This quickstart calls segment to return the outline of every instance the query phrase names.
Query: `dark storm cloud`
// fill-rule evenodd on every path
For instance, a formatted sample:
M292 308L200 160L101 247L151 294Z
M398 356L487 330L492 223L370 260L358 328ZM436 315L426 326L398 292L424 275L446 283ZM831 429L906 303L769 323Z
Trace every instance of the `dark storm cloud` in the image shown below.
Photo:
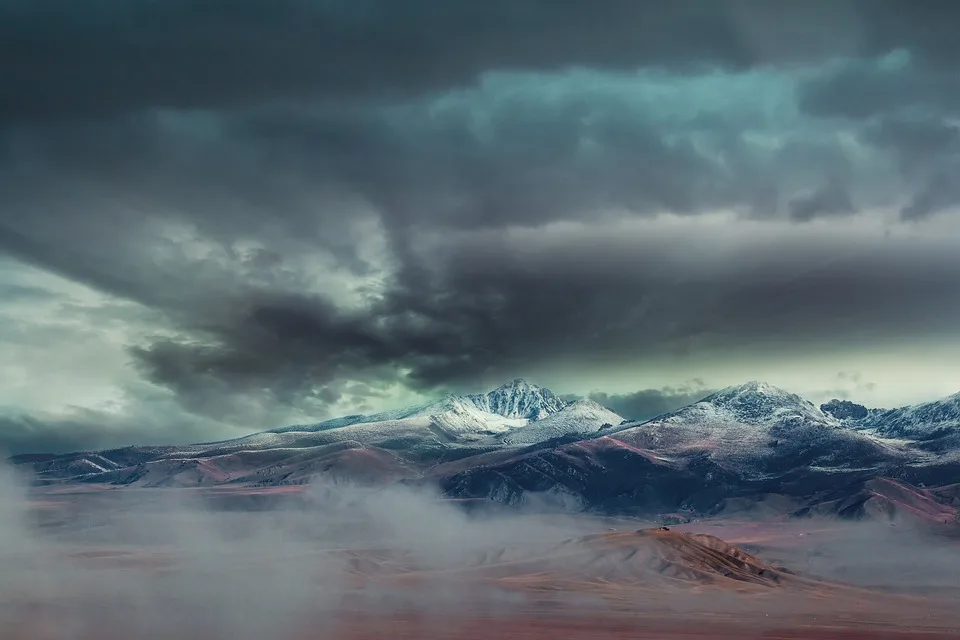
M113 236L145 236L150 210L162 207L165 220L189 224L199 234L227 244L241 238L260 238L275 250L309 240L360 272L366 266L354 250L357 236L350 198L371 204L396 243L415 225L474 227L529 225L594 216L599 209L623 209L647 217L665 210L689 215L729 207L749 210L757 217L778 217L783 199L814 197L817 214L836 211L838 187L821 187L851 174L849 157L829 139L796 134L772 148L742 135L751 122L768 129L763 111L745 99L744 112L705 108L683 116L669 111L686 103L683 92L672 99L675 104L646 104L642 83L671 86L663 77L598 83L587 72L550 80L551 86L538 87L538 76L501 78L435 102L415 102L388 108L268 108L228 115L167 113L131 116L117 122L14 128L2 140L0 190L13 217L0 241L32 255L42 251L40 237L63 236L79 246L67 256L58 251L49 259L67 261L106 239L98 230L109 225ZM695 85L681 90L697 98Z
M360 374L376 377L377 369L398 366L419 347L427 353L432 349L424 341L419 345L416 337L390 325L382 326L379 321L395 323L397 319L368 313L353 315L341 312L324 299L292 294L285 295L264 294L246 300L222 316L218 324L192 327L209 340L159 339L144 347L133 347L132 353L148 378L173 389L193 408L202 413L209 409L209 393L255 392L265 388L272 390L273 401L294 405L312 395L326 403L336 402L341 396L339 377ZM366 388L372 396L376 391L367 387L353 387L354 395L361 395ZM395 379L397 372L392 369L382 372L386 378Z
M908 221L917 221L925 219L935 214L955 207L960 204L960 185L956 180L956 172L941 171L932 176L912 202L901 210L901 217Z
M629 420L645 420L674 411L698 401L710 394L711 390L705 388L701 381L695 384L679 387L666 387L659 389L646 389L624 394L610 394L603 392L592 392L588 397L592 400L608 408Z
M538 96L536 76L505 80L439 101L360 109L266 109L212 119L206 114L143 115L109 123L20 128L7 134L6 173L0 184L7 206L0 210L0 246L13 255L165 313L174 332L130 347L139 372L175 392L189 411L222 419L243 416L233 396L254 397L266 403L326 405L341 397L341 380L361 379L381 386L394 379L424 390L511 378L532 364L569 358L602 365L651 353L685 356L700 349L749 347L757 342L824 338L827 328L838 336L949 331L948 314L927 312L957 298L954 252L872 244L865 250L842 238L765 236L762 227L660 230L651 218L664 209L692 216L724 208L745 208L756 218L780 218L776 202L794 196L786 214L798 220L852 213L843 180L855 171L844 151L803 132L773 149L750 141L744 123L756 120L748 110L699 112L695 123L662 107L634 110L619 89L553 85L550 102ZM376 257L394 263L355 310L338 303L330 281L316 290L314 275L361 278L376 270ZM653 226L616 228L596 215L607 209L650 221ZM371 255L360 250L380 225L386 245ZM709 247L727 233L726 252L711 256ZM476 119L489 123L477 133Z
M493 383L552 366L598 367L649 357L689 358L712 350L791 349L814 342L833 345L914 334L953 335L958 301L958 253L934 235L883 239L865 212L907 196L902 218L923 221L953 206L959 195L946 178L958 165L951 64L959 61L950 19L957 3L739 1L453 2L190 0L74 2L63 0L0 1L0 251L146 308L158 319L126 345L135 373L173 396L187 414L234 422L280 419L269 407L293 407L316 417L340 401L360 407L397 383L428 392ZM112 443L113 433L96 430L98 415L55 419L11 418L6 430L19 442ZM632 416L686 399L684 389L605 397ZM142 389L129 397L159 415L170 415L172 400L146 402ZM200 419L184 421L180 435L188 439L210 426ZM725 224L697 221L719 211L737 212ZM9 289L10 299L30 297L23 287ZM159 426L136 412L123 419Z
M848 60L836 65L833 71L810 79L800 86L799 104L807 113L819 117L847 119L854 122L868 121L861 134L863 142L892 152L896 155L902 175L913 195L911 201L902 207L901 216L906 221L922 220L960 205L960 192L953 178L960 166L960 136L956 119L960 109L960 80L955 71L955 67L929 64L929 59L918 58L909 51L899 51L878 60Z
M881 149L897 151L900 168L906 175L913 171L926 171L960 154L960 126L954 121L947 121L938 115L928 115L918 118L887 116L873 123L863 131L862 136L865 142Z
M19 302L33 300L46 300L52 297L51 293L43 288L10 283L4 283L0 282L0 298L8 303L13 302Z
M819 217L851 215L855 213L855 208L845 187L841 184L834 182L807 195L801 196L791 201L789 205L789 214L791 219L798 222L807 222Z
M87 429L85 425L78 429L76 423L59 421L47 423L28 416L0 416L0 456L39 452L59 453L82 450L87 447L98 447L102 442Z
M820 250L810 253L803 245L780 241L735 270L706 256L701 260L677 263L672 243L685 236L684 251L704 250L685 233L661 238L591 238L581 230L577 243L533 235L493 246L484 242L461 244L447 237L457 261L443 264L441 279L413 290L398 288L362 315L337 317L325 305L300 297L263 299L244 313L225 314L226 325L210 327L208 343L193 344L162 341L135 353L154 380L189 394L191 389L234 388L246 383L271 384L280 392L304 393L306 383L318 384L362 371L410 369L407 384L427 389L503 379L536 363L568 360L601 365L664 354L679 357L716 349L792 349L791 345L812 341L834 347L850 346L860 339L890 339L906 331L942 335L952 332L960 285L953 275L960 264L950 248L887 252L881 244L864 249L820 236Z
M0 119L114 114L158 106L177 108L219 108L266 101L300 100L326 96L392 95L467 84L489 69L550 70L573 66L621 69L660 65L679 69L712 65L740 68L761 64L816 60L835 55L870 57L900 46L913 49L926 60L948 68L957 62L957 47L952 26L960 15L956 4L947 0L919 3L902 0L715 0L638 1L634 0L492 0L481 4L428 0L398 3L390 0L111 0L83 4L68 0L5 0L0 6Z
M151 415L142 410L135 416L118 416L105 412L76 408L69 415L57 417L43 417L21 414L0 414L0 457L30 453L63 453L87 450L97 450L137 445L162 445L174 442L194 442L208 439L213 434L217 434L217 425L169 411L175 406L168 406L168 411Z
M887 116L865 132L864 138L881 148L892 150L897 154L901 174L909 181L919 184L912 200L901 211L901 218L910 221L918 221L960 205L960 190L954 177L960 169L960 129L955 118L957 110L942 114L917 118ZM960 83L957 83L957 94L960 98Z
M960 81L952 69L924 65L926 61L912 59L909 50L888 53L884 58L850 59L834 64L832 71L811 79L803 86L800 95L800 105L812 115L858 119L899 112L913 108L954 111L960 108Z
M133 444L140 444L144 437L150 438L151 434L137 431L127 428L120 434L98 427L97 423L73 419L45 421L31 416L20 415L16 416L0 416L0 456L39 452L50 453L63 453L83 450L88 448L97 449Z

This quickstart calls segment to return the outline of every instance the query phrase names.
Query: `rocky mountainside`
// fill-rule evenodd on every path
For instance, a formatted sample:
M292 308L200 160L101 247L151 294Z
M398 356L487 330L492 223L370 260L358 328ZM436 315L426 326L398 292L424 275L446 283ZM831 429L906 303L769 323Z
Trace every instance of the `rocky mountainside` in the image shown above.
M644 422L631 422L591 400L564 401L548 390L518 378L484 394L450 396L412 407L370 415L355 415L308 425L293 425L231 440L183 446L139 447L61 455L17 456L13 462L33 472L39 483L97 483L118 486L165 487L230 485L260 487L300 484L322 477L377 484L396 482L432 484L450 497L514 504L546 499L581 508L615 512L665 511L702 514L780 495L799 512L873 513L847 508L851 504L881 504L871 481L888 478L905 486L927 485L926 499L935 501L954 493L931 489L955 484L960 475L960 394L936 402L890 410L869 409L838 400L817 407L795 394L759 381L722 389L682 409ZM929 504L919 512L940 513Z
M752 382L724 389L680 410L643 423L624 425L610 435L616 439L639 448L655 451L678 459L703 456L746 474L764 475L784 472L802 466L824 467L841 469L870 467L907 461L912 454L896 443L843 427L839 421L795 394L761 382Z
M278 451L302 457L310 451L355 451L358 447L381 451L377 456L395 458L398 467L430 463L438 458L459 457L486 451L490 448L533 443L567 433L594 432L606 422L619 423L623 418L587 400L569 404L550 391L521 379L515 379L487 393L465 396L450 395L430 403L369 415L353 415L308 425L296 425L269 430L230 440L175 447L136 447L100 452L82 452L57 456L19 456L15 462L30 465L44 481L130 482L166 485L183 481L190 484L250 481L250 469L238 469L235 458L272 460ZM272 472L261 475L279 482L289 481L291 477L303 478L310 474L278 475ZM164 478L164 472L182 479L174 482Z
M495 389L489 393L466 396L481 411L509 418L515 418L538 421L560 411L566 407L567 403L555 395L549 390L530 383L523 379L518 378Z
M530 423L522 429L513 430L503 437L503 443L510 445L528 445L548 441L555 438L577 434L586 437L620 424L624 420L621 416L591 400L582 399L569 404L560 411L550 414L539 420Z
M495 421L494 415L513 421L508 424L522 425L529 421L540 420L563 409L568 403L554 395L551 391L517 378L487 393L468 395L450 395L432 402L368 415L357 414L329 420L309 425L297 425L273 429L265 433L300 433L328 431L358 424L385 423L413 418L436 416L451 412L456 414L477 416L480 420Z
M934 439L957 432L960 428L960 392L939 400L892 409L870 409L847 401L833 400L820 406L823 411L844 422L846 426L870 432L885 437L921 441Z

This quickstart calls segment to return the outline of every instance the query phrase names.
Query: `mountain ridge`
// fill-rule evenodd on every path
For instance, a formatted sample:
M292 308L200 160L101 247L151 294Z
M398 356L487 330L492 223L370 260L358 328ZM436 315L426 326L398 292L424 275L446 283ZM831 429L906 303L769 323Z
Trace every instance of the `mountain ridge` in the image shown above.
M834 399L821 406L829 410L841 412L843 416L842 421L855 427L889 437L902 437L914 439L926 439L937 432L950 431L960 431L960 392L936 400L889 409L876 408L870 409L858 404Z
M367 483L415 482L436 485L447 498L522 504L535 493L586 509L616 512L638 510L690 510L707 513L767 495L782 495L801 512L827 509L872 495L864 482L887 477L906 483L947 486L960 475L960 430L936 431L952 420L955 397L896 410L854 410L857 419L835 415L851 409L849 405L824 403L819 408L797 394L757 380L710 392L695 403L645 421L629 421L591 399L563 400L550 390L517 378L485 393L448 396L409 407L367 415L349 415L309 425L291 425L218 442L166 447L135 447L58 455L15 456L12 461L33 472L39 484L93 483L121 487L210 487L220 485L267 487L308 483L318 477ZM868 422L870 417L909 417L924 439L891 438ZM929 496L953 495L948 491Z
M563 409L568 403L555 395L551 390L530 383L522 378L517 378L488 392L465 395L449 394L439 399L405 407L368 414L356 414L332 419L313 424L294 425L267 430L272 433L321 431L359 424L390 421L422 416L440 414L450 411L461 411L466 407L471 407L487 413L511 419L528 420L537 420Z

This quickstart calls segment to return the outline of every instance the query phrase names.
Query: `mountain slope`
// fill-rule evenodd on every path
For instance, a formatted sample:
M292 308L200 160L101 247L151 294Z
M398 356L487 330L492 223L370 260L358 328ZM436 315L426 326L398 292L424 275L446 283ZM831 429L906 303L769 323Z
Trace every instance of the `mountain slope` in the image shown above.
M825 414L809 402L794 394L761 382L752 382L719 391L690 406L643 423L627 424L611 433L611 437L637 447L680 458L703 455L730 468L749 475L780 473L799 466L853 468L905 461L907 453L893 443L842 427L837 419Z
M924 441L936 439L960 431L960 392L942 399L935 401L892 409L866 409L861 406L836 400L827 403L822 406L853 428L867 431L885 437Z
M684 507L709 508L735 487L736 477L709 461L691 465L681 465L648 451L640 450L608 437L570 443L536 445L511 456L508 452L483 455L483 464L467 465L468 461L438 467L432 480L450 497L488 500L510 505L524 504L529 500L556 500L562 504L609 511L668 511Z
M245 472L221 470L220 463L240 455L246 460L257 459L244 454L252 452L315 450L349 443L351 451L362 449L394 452L404 457L404 462L391 465L403 468L440 457L450 457L450 449L465 449L451 456L455 458L503 445L503 435L537 425L519 441L523 443L538 442L540 437L548 438L561 433L596 430L604 420L621 420L597 405L589 407L578 405L564 413L567 403L546 389L517 378L487 393L464 396L451 395L432 402L371 415L353 415L308 425L293 425L228 440L175 447L137 447L101 452L84 452L55 456L22 456L14 462L31 466L38 477L51 482L73 480L147 484L151 486L171 486L250 481L258 466L250 461ZM291 471L283 473L263 472L257 481L288 482L303 475ZM559 416L555 421L548 421L553 414Z
M492 578L505 578L531 583L563 584L567 579L580 583L631 584L654 589L667 589L684 582L702 585L730 584L742 589L749 585L766 589L787 586L803 586L808 582L781 568L769 564L716 537L703 534L689 534L666 529L642 529L634 531L597 534L571 539L539 549L499 549L487 552L473 571Z
M622 417L591 400L577 400L561 410L529 424L523 428L510 431L503 439L504 444L517 445L533 444L559 437L574 434L593 435L603 427L610 428L623 422Z
M352 415L333 419L310 425L296 425L270 430L269 433L306 432L325 431L360 424L391 422L419 417L435 416L452 411L456 413L467 414L472 413L484 420L491 416L497 416L515 421L509 424L519 425L531 420L539 420L563 409L568 404L549 390L530 383L520 377L489 392L464 396L450 395L439 400L403 408L366 415Z
M717 513L725 508L748 509L752 501L795 505L794 510L818 508L832 514L864 513L873 518L882 508L904 513L911 509L941 517L937 502L948 502L955 493L932 490L955 482L960 468L960 431L953 422L959 397L893 411L869 410L845 403L827 403L822 411L799 396L758 381L720 390L687 407L645 422L623 423L621 416L587 399L567 403L545 389L518 379L483 394L445 397L433 402L372 415L354 415L318 423L270 430L231 440L175 447L138 447L61 455L19 456L12 461L32 470L40 483L105 483L119 486L164 487L231 485L250 488L307 483L318 477L378 484L397 482L433 484L450 498L485 500L514 505L547 499L586 509L625 513ZM894 496L892 484L866 485L879 477L909 488ZM926 440L892 439L882 436L906 434L926 436Z
M518 378L488 393L465 396L450 395L436 401L407 408L368 415L354 415L309 425L297 425L279 428L228 441L209 443L210 448L222 452L250 448L322 446L345 441L357 441L366 445L381 446L391 449L420 446L477 443L493 436L517 430L531 422L541 420L563 410L567 404L548 390Z
M549 390L530 383L522 379L518 378L497 388L489 393L467 396L468 400L474 404L479 410L509 418L517 418L536 421L563 410L567 403L556 396Z
M869 519L906 522L916 525L948 523L957 522L960 517L960 509L949 504L930 491L888 478L880 477L865 481L859 490L848 492L844 495L836 498L830 497L800 511L797 515L835 515L845 519Z

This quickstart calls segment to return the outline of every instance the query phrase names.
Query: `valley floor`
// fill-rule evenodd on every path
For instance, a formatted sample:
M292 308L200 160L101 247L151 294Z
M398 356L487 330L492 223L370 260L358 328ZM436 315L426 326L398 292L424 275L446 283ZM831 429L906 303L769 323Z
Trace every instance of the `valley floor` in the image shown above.
M427 502L413 494L396 493L362 508L338 503L305 510L300 503L274 509L224 511L186 499L182 491L40 491L24 503L7 502L3 546L0 550L0 638L34 640L139 638L308 640L439 639L620 640L740 639L791 640L875 640L960 638L960 541L945 534L885 523L782 517L706 519L663 529L646 520L578 515L512 514L473 519L451 505ZM285 492L256 490L250 496L280 496Z
M496 638L516 638L526 640L667 640L700 639L735 640L943 640L960 638L960 632L949 628L926 625L922 627L897 624L880 624L869 621L809 621L801 619L772 621L768 618L737 616L734 620L696 614L686 614L681 621L678 616L638 616L630 618L604 617L585 615L581 617L560 616L550 618L535 616L494 619L469 619L444 621L396 618L382 620L366 619L338 627L330 638L337 640L370 640L377 638L436 640L454 638L461 640L488 640ZM307 632L302 639L320 637Z

